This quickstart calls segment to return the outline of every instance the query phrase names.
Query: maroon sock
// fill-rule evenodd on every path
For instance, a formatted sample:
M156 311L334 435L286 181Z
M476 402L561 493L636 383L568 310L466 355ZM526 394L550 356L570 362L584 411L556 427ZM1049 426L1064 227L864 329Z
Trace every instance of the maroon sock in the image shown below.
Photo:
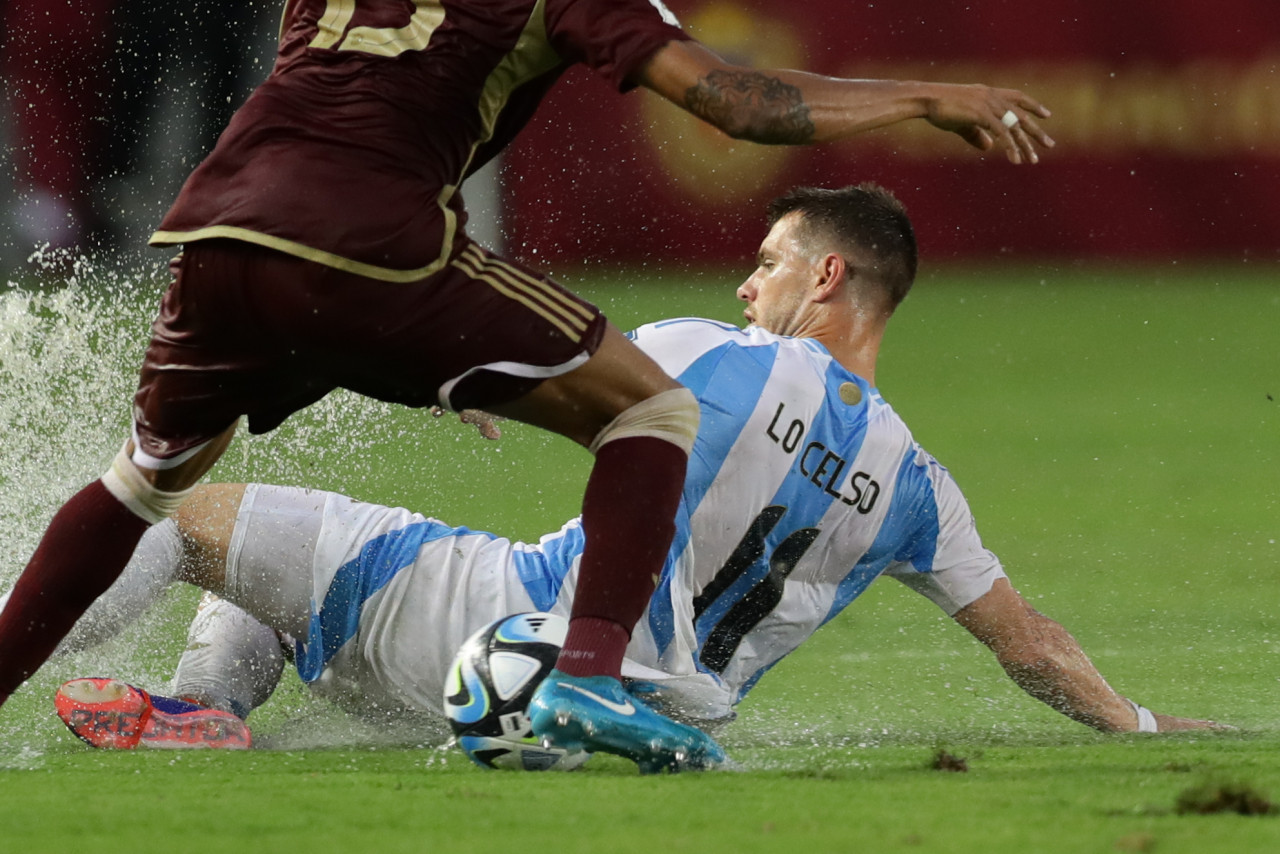
M149 524L127 508L96 480L71 498L55 515L29 563L18 580L0 617L0 704L45 662L57 645L98 596L102 594L120 574Z
M683 486L688 454L668 441L650 437L625 437L601 446L584 495L582 523L586 538L566 641L556 665L559 670L574 676L605 675L618 677L629 636L648 604L674 535L674 518Z

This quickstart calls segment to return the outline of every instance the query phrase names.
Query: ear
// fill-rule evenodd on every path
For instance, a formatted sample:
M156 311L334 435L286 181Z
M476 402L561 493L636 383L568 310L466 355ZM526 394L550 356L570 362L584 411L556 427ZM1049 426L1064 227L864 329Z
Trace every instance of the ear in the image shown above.
M829 253L820 260L818 267L819 276L814 288L814 298L816 302L826 302L839 294L847 279L849 271L842 256L835 253Z

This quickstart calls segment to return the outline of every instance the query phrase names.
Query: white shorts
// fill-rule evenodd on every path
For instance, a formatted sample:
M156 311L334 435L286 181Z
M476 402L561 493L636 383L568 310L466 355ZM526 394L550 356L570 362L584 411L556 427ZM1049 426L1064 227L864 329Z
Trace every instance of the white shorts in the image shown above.
M567 615L569 590L555 590L556 600L535 603L524 583L539 572L542 556L538 549L485 533L454 527L406 510L359 502L332 492L249 484L242 501L227 560L226 597L266 623L296 638L298 674L322 695L355 712L442 712L445 673L465 638L493 620L518 611L550 610Z

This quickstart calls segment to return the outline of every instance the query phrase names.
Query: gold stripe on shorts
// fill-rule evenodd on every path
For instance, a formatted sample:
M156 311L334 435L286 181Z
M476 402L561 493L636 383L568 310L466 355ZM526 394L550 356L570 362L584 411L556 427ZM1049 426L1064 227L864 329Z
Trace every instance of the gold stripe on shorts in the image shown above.
M464 250L463 255L473 260L487 272L495 273L514 285L523 285L540 295L554 306L558 305L570 315L575 315L581 319L583 327L593 319L594 313L558 288L538 277L530 274L488 253L475 244L471 244Z
M589 309L573 300L551 285L486 253L473 244L465 248L453 264L473 278L486 283L502 294L521 303L557 328L575 343L580 342L594 315Z

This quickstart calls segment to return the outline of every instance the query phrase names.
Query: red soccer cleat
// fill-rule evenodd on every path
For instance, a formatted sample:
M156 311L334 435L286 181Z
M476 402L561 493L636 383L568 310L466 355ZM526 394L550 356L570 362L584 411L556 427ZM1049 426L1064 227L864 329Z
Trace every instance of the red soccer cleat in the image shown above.
M75 735L91 746L104 749L133 749L139 746L158 749L189 749L193 748L246 749L251 746L250 732L245 722L233 714L150 693L116 680L104 678L82 678L65 682L55 694L55 705L58 716Z

